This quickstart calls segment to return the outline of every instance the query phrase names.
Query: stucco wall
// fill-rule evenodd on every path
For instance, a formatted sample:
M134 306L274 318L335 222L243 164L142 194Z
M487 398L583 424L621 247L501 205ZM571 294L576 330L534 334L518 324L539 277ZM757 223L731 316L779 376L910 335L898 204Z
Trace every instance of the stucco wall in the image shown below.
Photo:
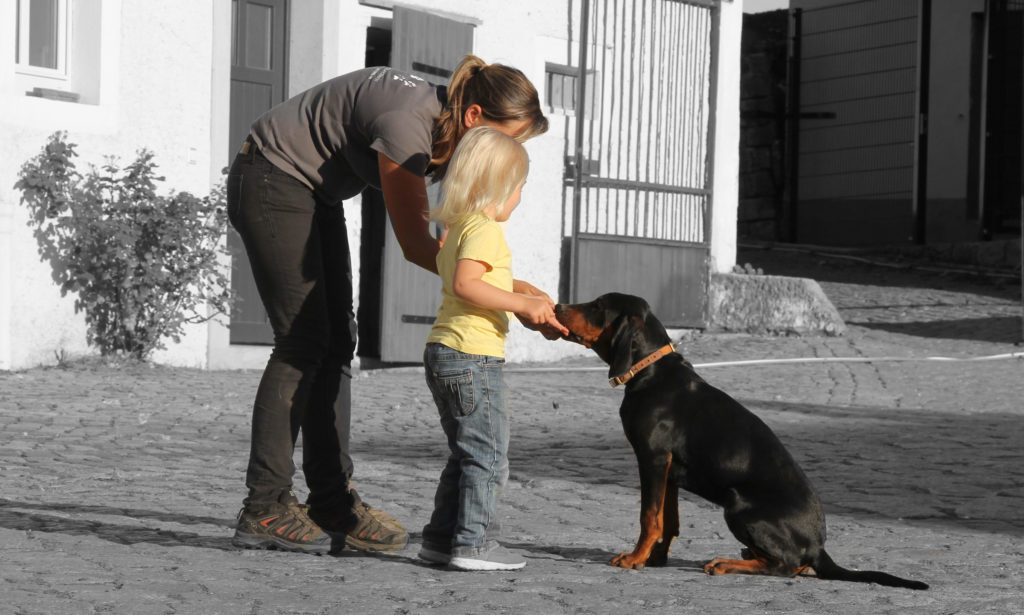
M530 0L516 4L513 9L505 9L497 19L494 3L472 0L437 0L432 2L402 3L407 6L435 11L474 23L474 53L490 63L502 63L521 69L538 88L543 88L546 62L568 64L570 44L566 41L570 4ZM551 125L548 133L525 144L531 160L529 180L523 190L522 204L506 227L507 238L514 253L514 274L556 297L558 288L558 263L561 240L562 183L565 116L549 114ZM338 13L337 57L325 58L323 79L363 67L365 33L372 17L391 18L391 11L363 6L355 0L340 2ZM580 350L565 343L552 343L514 323L505 348L510 361L551 360ZM345 205L352 250L354 274L358 277L359 265L358 247L361 225L359 201L355 199ZM333 66L336 73L328 72Z
M25 95L24 83L6 71L0 85L0 129L4 136L0 152L0 264L0 370L54 362L60 352L72 356L86 353L84 320L73 312L73 297L62 298L51 280L49 263L41 263L25 210L12 186L21 164L39 152L49 135L58 130L67 130L69 141L78 144L79 168L102 164L106 156L116 156L126 164L142 146L155 152L158 172L167 177L165 188L204 194L210 190L209 160L211 35L211 4L205 0L171 3L106 0L89 8L100 11L99 104L59 102ZM181 344L155 357L158 361L190 365L204 365L206 327L195 327ZM5 66L12 66L14 4L3 3L0 15L0 53Z
M58 353L77 355L92 352L86 347L84 321L73 311L73 297L61 298L50 278L49 264L39 263L35 241L12 186L21 163L37 153L50 133L63 129L78 146L82 164L102 162L105 155L116 155L126 162L141 146L153 150L168 188L203 194L221 177L219 171L226 163L231 0L188 0L168 4L150 0L78 0L100 8L98 104L65 103L24 96L24 86L7 74L0 75L0 129L5 137L0 149L0 370L55 362ZM488 61L518 66L543 92L546 61L570 65L576 44L569 41L569 20L579 4L528 0L513 4L468 0L439 0L407 4L466 18L476 23L474 52ZM551 131L527 144L532 166L521 207L506 229L515 257L515 274L556 296L562 235L563 157L567 118L551 113ZM358 0L306 0L292 3L289 91L292 95L324 79L363 67L366 29L374 17L391 18L391 11L359 4ZM729 270L735 258L740 24L742 2L723 2L717 103L712 258L714 270ZM270 351L265 347L228 345L225 319L209 325L191 327L184 341L154 356L157 362L204 367L260 367ZM583 352L580 347L561 342L550 342L515 325L507 345L510 360L550 360ZM13 5L5 2L0 10L0 56L13 64ZM356 199L346 205L355 272L359 270L360 203Z
M730 271L735 264L737 247L737 228L739 173L741 40L743 9L743 0L721 3L718 44L718 76L716 98L716 110L713 121L712 133L715 140L714 148L712 224L710 243L711 271L721 273Z

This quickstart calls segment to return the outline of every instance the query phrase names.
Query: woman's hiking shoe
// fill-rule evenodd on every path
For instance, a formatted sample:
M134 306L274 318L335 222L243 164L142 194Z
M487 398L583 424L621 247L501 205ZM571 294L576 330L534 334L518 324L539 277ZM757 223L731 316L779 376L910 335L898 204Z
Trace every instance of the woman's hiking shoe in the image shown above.
M399 532L404 532L405 529L398 519L389 513L381 509L370 506L364 502L354 488L350 486L349 493L354 501L353 509L358 510L362 509L359 514L364 514L368 513L385 525Z
M364 513L372 516L385 525L397 531L404 532L404 527L397 518L381 509L370 506L361 500L356 500L355 509L363 509Z
M466 571L500 571L517 570L525 567L526 563L525 559L514 552L510 551L494 541L488 541L475 555L454 555L448 565L454 569Z
M332 537L313 522L296 500L285 503L274 503L262 511L250 511L244 508L239 512L233 543L237 546L250 549L275 549L316 554L324 554L332 552Z
M358 501L352 511L340 515L328 512L322 513L315 509L309 509L309 516L337 541L344 540L344 545L360 551L369 552L394 553L404 548L408 541L408 534L401 526L395 527L391 524L383 522L372 512L376 510Z

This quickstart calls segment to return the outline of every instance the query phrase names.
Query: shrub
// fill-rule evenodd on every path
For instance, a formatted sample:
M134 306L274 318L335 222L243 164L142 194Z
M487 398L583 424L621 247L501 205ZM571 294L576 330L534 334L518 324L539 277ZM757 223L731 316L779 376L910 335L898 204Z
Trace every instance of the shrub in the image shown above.
M42 260L48 260L63 297L69 292L77 293L75 312L84 311L89 343L98 347L102 355L124 354L144 360L156 349L164 348L166 337L179 342L185 324L206 321L230 308L228 277L219 269L217 259L225 250L221 241L227 229L222 186L201 198L182 191L160 197L155 188L165 178L156 176L152 153L144 149L123 169L112 157L100 168L81 175L75 168L75 144L67 142L66 132L52 135L40 154L23 164L15 187L22 192L21 201L32 211L29 226L33 227Z

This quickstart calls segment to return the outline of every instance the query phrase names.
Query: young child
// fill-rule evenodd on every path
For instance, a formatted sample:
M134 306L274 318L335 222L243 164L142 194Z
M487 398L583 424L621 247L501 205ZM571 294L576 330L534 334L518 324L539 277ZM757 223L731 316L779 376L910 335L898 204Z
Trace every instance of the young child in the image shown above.
M525 567L525 559L497 544L496 505L508 475L509 416L502 373L505 337L511 311L533 325L548 324L566 333L564 328L555 318L550 298L513 292L511 257L500 222L507 221L518 204L528 169L528 157L521 143L487 126L470 129L458 144L443 182L444 199L431 216L445 224L449 231L436 261L442 282L442 303L424 351L425 377L438 409L450 452L435 495L435 507L429 523L424 528L420 559L462 570L512 570Z

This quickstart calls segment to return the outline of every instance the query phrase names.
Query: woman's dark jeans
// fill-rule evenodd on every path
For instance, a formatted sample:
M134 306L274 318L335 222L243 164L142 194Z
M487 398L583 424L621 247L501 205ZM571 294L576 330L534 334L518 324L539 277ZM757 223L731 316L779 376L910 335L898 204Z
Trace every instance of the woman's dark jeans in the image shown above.
M353 505L348 485L353 469L349 451L351 365L356 341L351 265L345 219L341 205L326 205L305 185L274 166L250 144L250 151L237 155L229 171L227 187L228 217L243 240L258 291L274 333L274 347L260 383L253 409L251 449L246 478L248 493L245 504L251 511L288 498L295 470L292 458L299 429L303 434L303 470L310 493L309 506L323 510L347 511Z

